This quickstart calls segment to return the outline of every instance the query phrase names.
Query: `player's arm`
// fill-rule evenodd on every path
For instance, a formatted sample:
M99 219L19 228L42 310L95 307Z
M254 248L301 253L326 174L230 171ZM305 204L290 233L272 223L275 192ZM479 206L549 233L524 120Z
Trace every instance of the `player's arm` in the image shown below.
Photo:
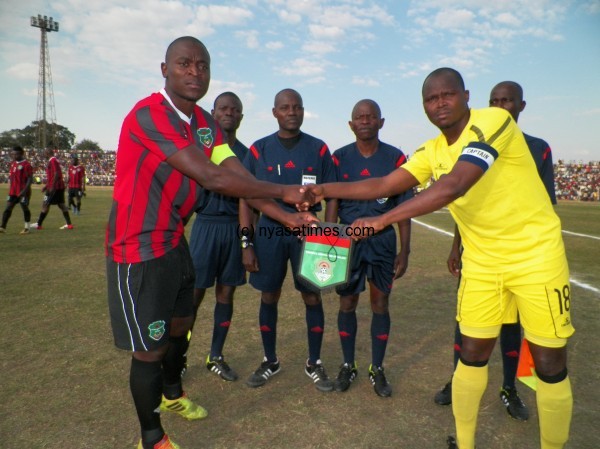
M354 182L332 183L328 183L316 185L310 185L308 188L314 196L314 200L318 202L325 198L351 199L354 200L368 200L385 197L390 197L402 193L419 184L418 180L408 171L400 167L384 177L372 178L366 180Z
M166 158L166 162L174 168L195 181L207 189L225 195L244 198L280 198L291 204L299 204L305 202L305 196L298 186L289 186L259 181L249 174L240 177L240 172L230 169L236 165L243 168L238 159L233 156L222 161L221 165L217 165L210 161L203 151L193 144Z
M450 253L447 262L447 264L449 271L453 276L458 277L460 276L461 266L461 242L462 242L460 233L456 224L455 225L454 236Z
M411 219L399 221L397 224L400 240L400 250L395 259L394 268L395 273L394 275L394 279L398 279L404 275L408 267L408 262L410 251L411 229Z
M450 173L441 177L430 187L415 197L404 202L386 213L376 217L362 218L355 221L351 226L372 227L377 233L393 223L433 212L443 207L467 193L470 188L479 180L484 173L484 169L473 163L459 160L454 166ZM401 167L393 173L404 171ZM379 197L373 194L372 198Z
M338 218L339 200L337 199L330 198L326 200L325 215L325 222L336 223L338 222Z
M33 180L33 175L29 175L26 179L25 184L22 190L19 194L19 195L17 196L22 197L26 196L32 184Z

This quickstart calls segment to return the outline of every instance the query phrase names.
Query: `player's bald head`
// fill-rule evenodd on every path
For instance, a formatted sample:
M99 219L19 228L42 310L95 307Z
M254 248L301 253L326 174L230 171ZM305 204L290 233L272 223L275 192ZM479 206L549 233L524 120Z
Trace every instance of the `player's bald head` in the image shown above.
M358 109L362 107L363 106L369 106L371 109L377 113L377 118L381 119L381 110L379 105L374 100L368 99L362 99L357 102L353 108L351 114L351 120L356 114Z
M491 96L493 96L495 92L501 89L505 89L509 91L513 95L516 100L521 101L523 100L523 89L521 85L516 82L512 81L502 81L494 86L491 92Z
M302 103L302 98L300 94L295 90L290 88L286 88L278 92L275 97L274 102L274 107L278 107L277 106L281 100L285 97L291 96L295 98L301 105Z
M462 91L465 91L465 86L464 81L461 74L457 70L450 68L446 67L442 67L435 70L428 75L425 79L423 83L422 92L424 92L427 84L430 81L437 78L442 77L452 80Z
M167 48L165 55L165 62L168 62L174 49L183 44L192 44L200 46L206 54L210 63L210 56L208 50L202 42L196 38L192 36L183 36L178 38L171 42Z

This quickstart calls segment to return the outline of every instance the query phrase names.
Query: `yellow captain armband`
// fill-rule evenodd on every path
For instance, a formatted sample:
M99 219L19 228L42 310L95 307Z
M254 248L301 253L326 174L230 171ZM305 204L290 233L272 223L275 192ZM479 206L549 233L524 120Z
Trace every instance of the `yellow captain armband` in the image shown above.
M219 165L226 159L230 157L236 157L235 155L227 143L225 143L214 147L210 159L214 164Z

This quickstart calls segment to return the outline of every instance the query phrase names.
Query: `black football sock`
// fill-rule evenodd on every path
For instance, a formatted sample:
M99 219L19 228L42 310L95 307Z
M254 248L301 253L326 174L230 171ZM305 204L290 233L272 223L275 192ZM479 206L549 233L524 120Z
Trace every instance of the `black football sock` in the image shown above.
M47 213L42 212L41 211L37 222L38 226L42 226L42 224L45 219L47 215Z
M171 400L179 398L183 395L183 391L181 379L181 374L184 364L184 355L187 350L188 344L187 335L169 338L169 347L162 363L164 375L163 393L166 398Z
M158 411L161 400L162 385L163 381L161 362L144 362L132 357L130 372L130 389L138 416L143 438L146 431L148 437L154 438L158 437L158 442L164 433L161 425L160 416Z
M12 212L13 211L9 209L5 209L2 216L2 222L1 226L2 228L6 228L7 224L8 221L11 216Z

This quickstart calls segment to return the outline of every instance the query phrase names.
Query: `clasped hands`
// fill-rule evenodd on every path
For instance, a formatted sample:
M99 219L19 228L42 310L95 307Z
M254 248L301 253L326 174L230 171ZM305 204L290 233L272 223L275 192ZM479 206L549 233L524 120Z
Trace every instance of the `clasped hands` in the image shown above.
M284 186L284 192L283 201L289 204L293 204L299 212L305 212L309 210L311 206L322 201L326 196L326 188L322 185L310 184L300 186L296 185ZM356 229L361 229L363 232L353 232L352 239L356 241L366 238L375 233L379 232L385 228L385 224L379 215L378 217L357 218L349 227ZM307 224L312 223L319 220L313 216L309 218L308 214L303 216L307 218ZM367 229L371 230L371 232L364 232Z

